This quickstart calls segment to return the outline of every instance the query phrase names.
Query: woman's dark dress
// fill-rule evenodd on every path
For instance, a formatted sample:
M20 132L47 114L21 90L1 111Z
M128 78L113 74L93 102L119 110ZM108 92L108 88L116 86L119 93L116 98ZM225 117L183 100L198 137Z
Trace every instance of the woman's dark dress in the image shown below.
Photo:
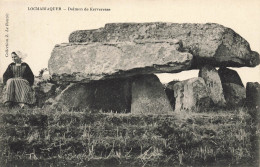
M18 67L15 63L11 63L8 67L3 76L3 81L5 85L6 83L6 89L4 97L4 102L12 102L23 103L32 104L35 102L35 98L34 93L31 87L33 84L34 80L34 76L29 66L25 63L21 63Z

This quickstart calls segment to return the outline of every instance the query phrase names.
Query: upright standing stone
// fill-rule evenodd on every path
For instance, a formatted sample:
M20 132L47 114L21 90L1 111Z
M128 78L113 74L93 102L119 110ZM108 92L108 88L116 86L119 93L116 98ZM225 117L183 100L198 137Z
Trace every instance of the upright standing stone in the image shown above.
M244 87L243 83L239 75L236 71L225 67L221 67L220 69L219 67L218 73L221 80L222 84L227 83L232 83L237 84L243 87Z
M227 103L227 107L233 107L231 108L243 106L245 102L246 96L246 89L240 85L232 83L224 83L223 86L224 95Z
M152 74L150 75L140 75L135 77L132 84L132 96L131 113L142 113L146 114L155 113L159 114L168 113L173 111L165 93L162 85L157 76L156 76Z
M212 100L214 104L214 105L219 106L224 106L226 102L224 97L223 90L220 78L217 71L214 67L207 65L201 68L199 72L199 77L202 77L204 80L206 84L209 94L209 95Z
M260 84L257 82L248 82L246 86L246 98L247 106L250 108L255 108L260 109Z
M176 100L174 96L174 84L178 83L180 81L174 81L176 80L169 82L165 88L165 92L168 98L173 109L174 110L175 110L175 106Z
M176 100L175 107L175 111L188 110L205 109L209 108L210 104L210 99L206 86L205 81L202 79L204 78L196 77L198 78L193 78L183 81L177 82L179 83L174 84L174 95Z
M118 79L103 80L89 83L80 83L72 84L62 91L60 95L57 98L57 106L62 107L69 109L79 109L83 110L85 109L93 111L97 111L101 110L105 112L119 112L117 113L126 112L130 112L131 104L131 80L129 79L118 78Z

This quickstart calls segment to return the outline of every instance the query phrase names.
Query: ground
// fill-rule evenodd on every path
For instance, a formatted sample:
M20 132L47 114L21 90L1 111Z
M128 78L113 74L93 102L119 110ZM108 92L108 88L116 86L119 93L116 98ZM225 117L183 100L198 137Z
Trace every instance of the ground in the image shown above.
M103 113L92 113L89 111L62 111L47 109L29 109L25 110L17 109L8 110L2 107L0 109L1 120L0 123L1 130L0 143L1 166L103 166L169 166L258 166L259 155L258 150L260 126L254 110L250 110L246 108L241 108L234 110L213 110L201 113L197 111L191 112L187 111L158 115Z

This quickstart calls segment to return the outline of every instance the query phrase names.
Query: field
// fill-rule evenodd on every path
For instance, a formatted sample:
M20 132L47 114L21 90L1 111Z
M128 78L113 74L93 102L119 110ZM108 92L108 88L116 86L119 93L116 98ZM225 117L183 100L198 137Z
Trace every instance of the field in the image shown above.
M120 167L127 166L166 166L164 167L176 166L258 166L259 154L259 124L255 111L244 108L240 108L236 110L214 110L202 113L196 112L179 112L162 115L148 115L105 113L92 113L89 111L57 111L49 109L26 109L28 110L14 109L8 111L4 108L0 108L1 121L0 122L1 130L0 143L1 166L22 166L26 167L33 166L99 166L104 167L111 166L116 166Z

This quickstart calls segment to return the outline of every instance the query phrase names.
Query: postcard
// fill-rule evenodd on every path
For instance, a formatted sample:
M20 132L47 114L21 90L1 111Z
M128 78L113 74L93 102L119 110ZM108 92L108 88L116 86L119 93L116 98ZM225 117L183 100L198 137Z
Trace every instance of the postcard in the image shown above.
M248 166L257 164L259 160L257 156L258 149L259 129L252 127L257 127L259 105L260 62L259 58L260 48L260 0L228 0L224 1L210 0L95 0L0 0L0 79L2 132L1 139L1 164L8 166L56 166L118 166L128 164L132 166L170 166L170 164L188 166L213 165L218 166L239 164ZM167 116L170 110L174 115Z

